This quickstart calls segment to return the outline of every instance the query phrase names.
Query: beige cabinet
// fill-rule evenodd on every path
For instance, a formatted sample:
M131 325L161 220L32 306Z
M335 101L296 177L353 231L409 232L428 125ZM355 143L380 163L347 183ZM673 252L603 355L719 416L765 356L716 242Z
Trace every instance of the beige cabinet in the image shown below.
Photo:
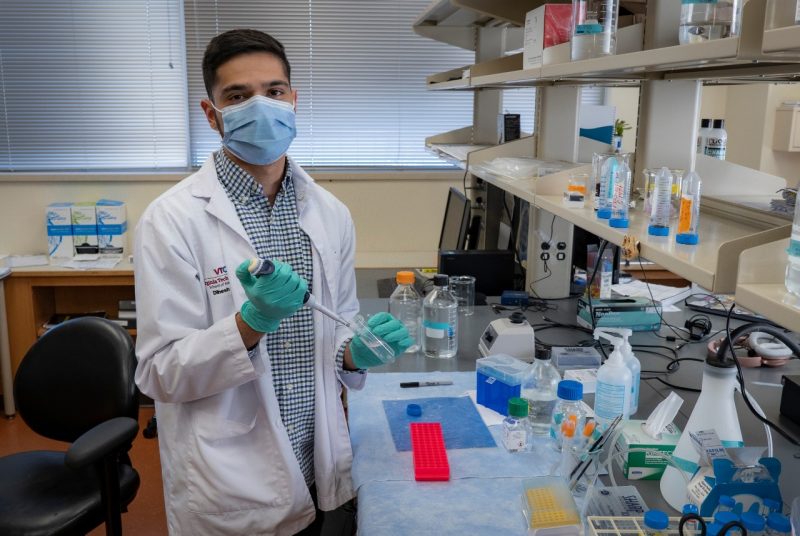
M773 139L773 149L781 151L796 152L800 152L800 105L795 106L782 106L777 109Z

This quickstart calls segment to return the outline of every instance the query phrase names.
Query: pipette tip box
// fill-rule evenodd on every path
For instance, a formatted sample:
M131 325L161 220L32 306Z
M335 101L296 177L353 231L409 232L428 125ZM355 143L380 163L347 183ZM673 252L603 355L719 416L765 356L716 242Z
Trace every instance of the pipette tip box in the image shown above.
M415 481L448 481L450 477L450 471L441 426L437 421L427 423L410 423L410 434L412 447Z

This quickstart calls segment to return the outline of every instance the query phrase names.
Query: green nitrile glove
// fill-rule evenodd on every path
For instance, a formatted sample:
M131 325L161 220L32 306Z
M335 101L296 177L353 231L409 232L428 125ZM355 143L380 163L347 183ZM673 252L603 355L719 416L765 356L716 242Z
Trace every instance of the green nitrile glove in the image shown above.
M277 330L282 319L290 316L296 311L303 306L305 296L308 287L306 281L295 272L288 264L277 261L273 261L276 270L271 274L258 277L253 276L248 270L250 260L246 260L236 268L236 275L245 291L248 299L241 307L241 318L253 329L260 332L272 332Z
M367 325L372 332L386 342L394 351L396 356L400 355L414 343L405 326L393 316L385 311L368 318ZM377 366L385 364L378 357L374 355L357 335L350 342L350 351L355 366L361 369Z

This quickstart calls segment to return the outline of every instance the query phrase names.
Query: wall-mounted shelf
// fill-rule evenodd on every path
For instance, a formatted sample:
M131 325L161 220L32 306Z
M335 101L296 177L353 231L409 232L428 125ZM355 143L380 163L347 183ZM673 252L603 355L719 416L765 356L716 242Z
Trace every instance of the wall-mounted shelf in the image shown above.
M785 267L788 261L786 251L789 242L788 238L751 248L743 252L739 260L738 280L735 291L735 298L737 303L792 331L800 332L800 299L787 291L784 284Z
M688 246L677 244L674 237L674 228L669 238L653 237L648 235L649 216L638 210L631 210L629 229L616 229L609 226L607 220L598 219L592 208L575 209L564 206L560 195L536 195L534 201L535 205L617 245L621 245L625 235L633 235L640 243L642 256L672 272L715 292L733 292L736 285L736 267L739 254L745 249L788 236L791 229L791 224L765 230L740 222L703 212L700 219L700 245Z
M489 69L482 71L472 66L468 86L473 89L486 88L506 88L560 84L582 84L616 86L634 85L643 80L658 80L697 79L709 84L756 82L800 81L800 29L800 25L763 31L763 57L756 61L741 57L744 36L708 41L701 43L666 47L579 61L568 61L525 70L521 69L521 56L518 68L513 68L516 62L508 62L503 69L497 64L484 63ZM552 48L564 47L567 52L555 56L568 56L569 42ZM467 89L466 84L456 89ZM441 86L436 89L447 89Z

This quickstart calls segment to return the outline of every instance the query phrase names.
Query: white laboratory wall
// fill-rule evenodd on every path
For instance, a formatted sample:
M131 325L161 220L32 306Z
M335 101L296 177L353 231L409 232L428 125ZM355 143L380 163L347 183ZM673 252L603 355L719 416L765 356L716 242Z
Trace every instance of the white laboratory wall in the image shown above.
M630 130L625 131L623 135L622 148L623 152L634 152L637 135L637 122L639 106L639 88L607 88L605 94L605 104L616 108L616 118L624 120L627 124L631 126Z
M461 186L461 172L398 172L387 174L360 172L349 175L314 174L319 183L342 200L352 212L357 234L356 267L435 266L437 245L449 186ZM52 181L16 180L10 175L0 174L0 252L9 254L44 253L46 249L44 207L54 201L82 201L110 198L127 202L129 227L133 228L144 210L151 201L174 184L177 178L173 176L130 176L122 180L101 181L61 180Z
M800 100L800 87L790 84L758 84L760 85L730 86L727 91L726 114L726 129L729 135L727 154L730 161L786 179L788 184L792 186L796 185L800 174L800 153L792 153L772 150L772 144L776 110L784 100Z
M726 106L728 91L728 86L703 86L701 94L700 118L721 119L726 119Z

